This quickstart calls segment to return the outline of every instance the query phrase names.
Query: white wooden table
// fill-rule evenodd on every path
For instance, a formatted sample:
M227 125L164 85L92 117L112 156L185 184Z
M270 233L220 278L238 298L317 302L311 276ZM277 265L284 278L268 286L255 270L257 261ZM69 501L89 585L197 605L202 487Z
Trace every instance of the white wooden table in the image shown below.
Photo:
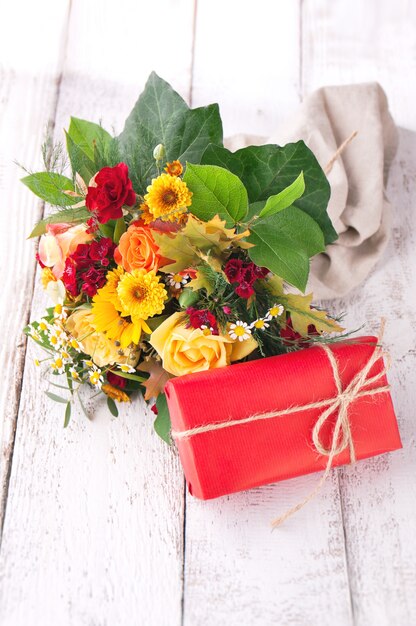
M240 626L354 626L410 626L416 623L416 355L416 213L416 134L416 5L408 0L259 0L144 0L40 0L33 2L0 3L0 50L1 354L0 479L3 531L0 557L0 623L4 626ZM35 278L34 245L24 240L44 208L20 183L14 159L35 170L40 166L40 146L47 124L54 125L57 139L73 114L119 130L152 68L169 81L194 106L219 101L227 136L239 131L267 135L312 89L325 84L378 80L386 90L402 139L387 190L394 207L392 238L387 252L365 284L341 301L329 303L332 311L347 311L346 326L355 327L363 322L373 332L382 313L389 319L386 342L395 362L390 376L404 450L335 471L318 497L277 532L270 533L269 520L305 495L317 483L314 475L207 502L197 501L186 493L178 456L159 441L152 428L153 415L138 400L114 419L101 409L90 423L79 412L64 431L61 410L44 396L46 384L33 364L36 349L26 344L20 329L43 309L45 298Z

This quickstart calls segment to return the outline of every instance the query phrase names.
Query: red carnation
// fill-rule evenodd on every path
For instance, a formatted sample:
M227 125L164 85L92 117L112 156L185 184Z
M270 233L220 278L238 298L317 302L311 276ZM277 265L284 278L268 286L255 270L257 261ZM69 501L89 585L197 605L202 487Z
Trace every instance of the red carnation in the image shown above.
M226 264L224 268L224 272L226 276L231 283L238 282L241 270L243 266L243 262L239 259L230 259Z
M218 330L217 321L214 315L207 309L203 309L199 310L192 307L187 307L186 312L189 316L189 323L188 327L190 326L194 328L207 328L211 330L213 334L217 335L219 334Z
M112 385L119 388L123 389L125 388L127 384L127 380L124 378L118 375L110 370L108 370L107 373L107 381Z
M117 219L122 217L122 205L133 206L136 202L136 196L132 187L132 183L128 176L128 166L124 163L120 163L114 167L104 167L96 175L94 181L94 186L89 186L86 198L86 205L88 209L96 215L97 219L100 223L105 223L112 219Z

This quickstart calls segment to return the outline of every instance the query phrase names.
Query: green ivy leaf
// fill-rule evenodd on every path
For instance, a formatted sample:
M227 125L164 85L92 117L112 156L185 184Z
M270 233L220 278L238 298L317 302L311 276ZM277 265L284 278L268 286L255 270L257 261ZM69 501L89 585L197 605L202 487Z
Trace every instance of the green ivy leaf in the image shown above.
M154 422L154 428L159 437L163 440L170 445L171 443L170 431L171 429L171 424L168 406L167 405L166 395L162 393L158 395L156 402L156 406L158 410L157 416Z
M84 206L76 209L68 209L54 213L39 221L31 233L28 238L38 237L46 232L46 226L49 224L72 223L83 223L91 217L91 213Z
M191 110L179 94L174 91L170 85L153 72L150 76L143 91L128 118L123 131L117 139L122 160L128 164L132 181L136 192L143 193L153 177L157 176L156 164L152 154L154 149L159 143L164 146L166 153L166 161L179 160L183 163L187 161L198 164L204 151L210 143L222 145L222 124L217 104Z
M81 198L72 197L62 192L65 190L74 191L74 186L72 180L60 174L52 172L42 172L29 175L20 180L34 193L43 200L53 205L62 206L69 206L78 202Z
M115 139L104 129L98 124L77 118L71 117L70 125L66 134L67 144L67 149L73 172L78 172L87 184L92 177L103 167L110 165L113 160L110 155L114 149Z
M296 206L311 216L319 225L324 235L326 245L336 240L337 234L327 214L327 207L330 195L330 186L324 173L314 155L302 140L282 147L276 145L250 146L232 153L223 147L216 145L209 146L202 156L201 163L218 165L227 168L241 179L247 190L250 203L265 201L271 196L279 193L289 186L302 170L304 176L305 192L296 202Z
M302 196L305 190L305 185L303 173L302 171L293 183L277 194L269 197L266 202L264 208L260 211L259 216L260 217L270 216L287 208Z
M210 165L196 165L187 163L183 179L193 193L192 204L192 214L204 221L208 221L217 215L226 222L226 226L233 226L237 221L241 221L246 215L248 207L248 198L246 189L238 177L222 167Z
M302 291L305 290L309 273L309 258L325 249L323 233L317 223L308 215L293 205L284 211L257 221L251 226L251 233L247 240L255 246L248 250L249 257L258 265L266 267L271 271Z

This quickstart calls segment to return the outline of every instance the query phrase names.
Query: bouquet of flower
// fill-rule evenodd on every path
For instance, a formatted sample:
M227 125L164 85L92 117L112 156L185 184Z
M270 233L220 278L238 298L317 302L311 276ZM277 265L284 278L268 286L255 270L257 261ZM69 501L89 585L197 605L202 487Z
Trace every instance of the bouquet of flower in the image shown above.
M32 322L24 331L44 349L53 387L66 388L69 398L47 391L49 398L66 404L65 427L70 419L72 402L82 385L88 385L106 396L111 414L118 415L116 402L128 402L133 392L140 389L156 414L155 429L162 438L169 440L169 417L163 388L169 378L305 348L316 342L327 342L344 329L324 311L311 306L312 294L304 295L311 257L323 251L337 236L326 211L330 193L328 181L316 158L302 141L280 147L276 145L251 146L232 153L223 147L221 120L217 104L190 110L181 97L153 72L119 136L113 137L99 125L72 117L65 139L71 173L62 146L48 144L44 150L46 171L28 174L22 182L54 209L36 225L30 237L40 237L37 259L41 267L41 282L54 304L40 320Z

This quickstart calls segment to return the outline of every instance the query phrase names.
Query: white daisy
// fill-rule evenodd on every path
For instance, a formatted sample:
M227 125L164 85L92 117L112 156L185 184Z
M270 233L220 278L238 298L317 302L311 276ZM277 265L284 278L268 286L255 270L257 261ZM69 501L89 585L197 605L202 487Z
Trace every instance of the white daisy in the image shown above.
M264 330L267 328L269 328L270 324L266 323L271 319L268 317L265 318L260 318L254 321L250 326L251 329Z
M124 373L135 373L136 370L130 365L126 364L118 364L119 369Z
M172 287L177 290L181 289L184 285L186 285L189 279L189 275L185 274L183 277L182 275L178 273L174 274L173 273L168 275L168 285Z
M83 350L82 345L78 340L73 337L70 337L68 341L70 347L74 349L78 352L82 352Z
M102 375L102 371L99 367L93 366L93 368L88 372L89 380L90 384L100 389L101 389L104 379Z
M241 321L237 321L237 322L230 325L229 333L230 337L234 340L244 341L249 339L251 335L251 331L246 322Z
M80 378L79 372L77 371L75 367L71 367L69 370L70 376L71 374L72 379L77 380L81 379Z
M31 338L37 341L41 341L41 337L39 332L36 328L31 325L30 325L28 330L28 334L29 334Z
M268 311L267 315L267 319L270 320L279 316L283 314L284 308L281 304L274 304Z
M55 360L51 363L51 367L54 371L54 373L56 373L63 374L65 370L65 366L64 362L60 356L57 356Z

